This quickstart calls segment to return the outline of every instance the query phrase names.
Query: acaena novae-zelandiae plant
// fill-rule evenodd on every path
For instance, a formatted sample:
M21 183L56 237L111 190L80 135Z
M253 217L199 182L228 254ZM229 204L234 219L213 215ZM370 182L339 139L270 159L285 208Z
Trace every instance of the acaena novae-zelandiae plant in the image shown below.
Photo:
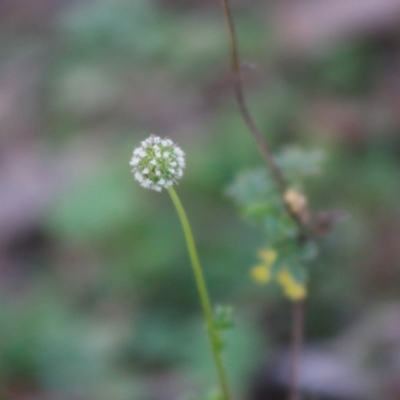
M205 320L209 341L219 383L219 392L216 398L223 400L230 400L230 396L225 368L222 357L223 341L221 332L232 325L226 321L230 315L229 310L223 307L219 307L214 311L211 303L191 228L186 213L180 200L173 187L183 175L185 164L185 153L169 139L153 135L141 142L141 145L134 150L130 163L134 177L142 187L161 192L164 188L168 191L179 217L183 230L190 258L201 305Z
M287 165L280 165L280 157L273 154L262 132L254 120L246 101L242 82L241 63L232 12L229 0L220 0L228 34L232 85L239 111L248 131L254 139L265 162L266 168L240 175L234 184L229 189L230 194L241 208L246 217L260 225L266 232L268 246L259 251L260 263L251 270L252 277L259 283L275 281L282 287L285 296L293 302L292 345L292 353L288 400L300 400L299 369L301 352L303 341L304 309L304 300L307 295L307 263L316 256L316 240L329 231L336 219L341 217L343 213L331 212L317 213L310 209L302 187L302 179L293 179L288 172L292 167L296 172L309 162L308 153L291 152L286 159Z

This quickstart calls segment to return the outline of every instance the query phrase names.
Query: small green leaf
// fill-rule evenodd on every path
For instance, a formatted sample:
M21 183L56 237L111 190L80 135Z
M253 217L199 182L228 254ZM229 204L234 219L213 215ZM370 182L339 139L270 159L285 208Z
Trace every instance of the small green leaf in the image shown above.
M218 305L215 310L215 327L220 331L225 331L225 330L233 328L235 325L233 318L233 311L232 307L228 306L224 306Z
M270 177L268 171L264 168L257 168L259 169L246 171L239 174L231 185L227 188L226 192L238 205L246 207L250 204L254 203L270 201L276 192L276 186Z
M312 176L318 175L321 171L321 165L325 158L325 154L319 150L304 150L298 147L286 147L281 153L276 156L276 161L280 169L281 168L286 179L291 183L299 184L302 179Z

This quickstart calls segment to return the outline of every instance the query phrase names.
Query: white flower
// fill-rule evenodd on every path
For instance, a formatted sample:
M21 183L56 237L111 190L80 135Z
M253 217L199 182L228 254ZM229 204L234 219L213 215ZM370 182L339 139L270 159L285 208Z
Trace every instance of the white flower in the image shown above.
M182 156L182 158L185 154L180 148L176 147L175 149L174 147L174 153L178 156Z
M133 166L137 165L139 163L140 159L138 157L134 156L133 157L130 162L130 165Z
M153 135L141 142L141 146L134 150L132 158L129 163L132 168L132 172L136 180L140 183L142 187L148 188L160 192L163 188L167 188L173 185L179 179L183 176L183 169L185 165L184 157L185 153L169 139L164 139Z
M155 185L151 188L159 192L161 192L162 188L161 186Z
M147 179L142 182L141 183L142 186L146 188L149 188L151 185L152 184L150 180L148 179Z
M137 181L139 181L139 183L143 182L143 177L141 173L140 172L136 172L134 176Z
M163 143L164 147L171 147L173 146L173 142L169 139L164 139Z
M144 148L137 148L134 153L134 155L138 156L140 158L144 157L146 154L144 150L142 149Z
M185 161L183 157L181 156L180 155L177 159L178 164L182 167L186 166L185 165Z

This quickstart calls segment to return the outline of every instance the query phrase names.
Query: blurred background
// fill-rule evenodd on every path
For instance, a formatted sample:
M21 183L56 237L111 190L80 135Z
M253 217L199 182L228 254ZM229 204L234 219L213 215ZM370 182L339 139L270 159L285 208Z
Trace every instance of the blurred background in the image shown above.
M214 375L182 232L168 195L142 190L132 177L128 165L133 148L151 133L172 138L187 152L187 168L178 190L190 217L214 302L233 305L237 327L228 334L226 357L236 400L284 400L291 307L275 286L257 286L249 279L249 269L256 261L256 251L267 243L262 233L242 220L225 190L240 170L259 166L263 162L237 111L230 86L227 35L217 0L0 0L0 398L7 400L178 400L191 393L202 394L214 385ZM327 154L322 174L306 184L312 208L346 210L348 216L322 242L320 257L312 268L306 319L306 344L302 368L302 386L311 399L370 399L399 400L400 392L400 0L232 0L242 56L244 80L250 107L273 149L295 144L308 149L321 149Z

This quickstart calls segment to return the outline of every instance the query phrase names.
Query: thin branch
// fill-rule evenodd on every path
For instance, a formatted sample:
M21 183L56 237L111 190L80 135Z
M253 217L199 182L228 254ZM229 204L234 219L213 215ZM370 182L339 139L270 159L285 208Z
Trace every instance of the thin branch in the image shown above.
M286 190L287 186L282 174L275 162L269 147L265 141L261 132L256 125L250 113L245 100L244 95L241 74L240 65L236 35L229 3L229 0L221 0L225 19L229 33L231 61L231 69L235 94L238 105L243 118L249 130L255 139L266 162L271 172L278 187L283 194Z
M297 301L293 307L293 330L292 343L291 366L289 386L289 400L300 400L299 379L299 372L300 360L302 349L303 340L304 320L304 305L303 301Z
M234 91L240 112L244 121L255 140L276 184L280 191L282 196L282 201L288 213L297 225L299 230L299 240L303 241L312 236L312 234L306 225L302 222L297 214L292 211L285 201L284 196L287 189L287 184L272 155L272 153L261 132L254 121L247 106L245 99L242 82L240 66L240 61L237 42L229 0L220 0L229 34L229 40L231 60L231 69ZM297 301L293 306L294 317L293 322L292 352L290 378L290 385L289 400L300 400L299 385L299 364L303 342L304 310L302 301Z
M311 236L309 230L296 213L294 213L284 200L284 196L288 186L281 171L278 167L274 159L271 151L260 130L256 124L247 106L244 94L240 66L240 61L236 36L229 0L220 0L229 34L229 42L231 61L231 70L233 81L233 86L236 99L242 117L246 125L256 142L263 157L282 196L282 201L286 210L298 227L299 231L299 240L303 241Z

